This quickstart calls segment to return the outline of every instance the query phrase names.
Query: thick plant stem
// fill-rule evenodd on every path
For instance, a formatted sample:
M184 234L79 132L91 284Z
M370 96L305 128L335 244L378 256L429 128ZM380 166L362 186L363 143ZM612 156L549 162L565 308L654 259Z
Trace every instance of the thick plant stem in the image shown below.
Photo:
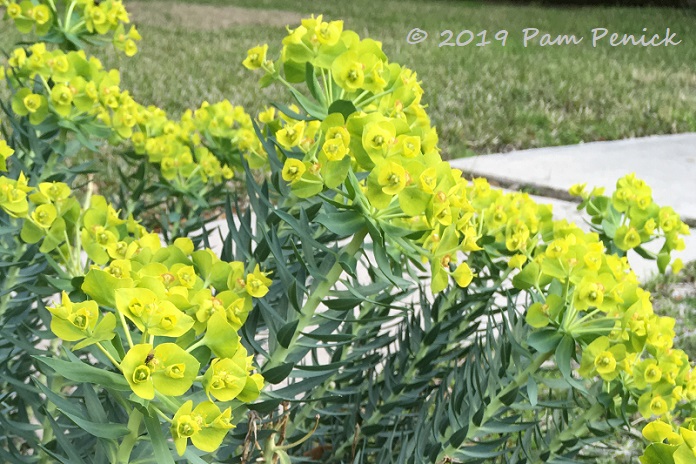
M355 234L351 242L338 252L336 261L327 274L325 280L321 281L315 288L310 291L310 295L301 309L298 324L287 348L280 346L273 352L270 358L264 367L264 371L278 366L284 363L288 356L292 351L299 335L312 321L315 312L319 305L329 293L332 287L337 283L343 272L343 269L337 258L345 253L351 256L355 255L364 245L363 241L367 233L367 229L363 229Z
M55 437L53 428L49 420L45 418L42 425L43 427L43 436L41 442L44 446L45 445L52 441ZM46 386L52 391L60 391L63 385L63 378L59 376L56 376L46 380ZM56 410L57 408L55 404L51 402L46 402L45 413L47 417L55 417ZM44 464L51 462L51 458L47 453L42 453L39 463ZM58 340L54 339L51 343L51 351L54 353L58 345Z
M505 407L501 399L515 389L525 385L530 375L539 370L542 364L552 356L553 352L547 353L539 354L526 369L518 374L512 382L492 399L485 409L483 417L479 426L472 425L467 432L467 438L475 437L478 431L501 409ZM439 463L445 461L458 449L449 444L438 456L435 462Z
M139 431L142 421L143 415L136 409L132 409L129 416L129 420L127 426L129 430L129 434L125 436L118 449L117 462L119 464L128 464L130 461L130 456L139 436Z
M19 266L14 266L10 268L10 269L5 280L5 290L8 290L14 287L17 277L19 273ZM7 309L8 304L12 296L9 290L0 300L0 317L4 314Z
M287 435L291 435L299 425L303 424L305 420L309 418L312 411L308 406L303 408L300 408L297 414L292 421L288 423ZM329 382L324 382L311 391L311 398L320 399L329 389ZM375 305L370 304L360 310L358 319L361 319L368 310ZM347 355L347 350L344 350L339 358L338 362L344 361ZM353 325L353 328L350 335L357 336L358 334L356 325Z

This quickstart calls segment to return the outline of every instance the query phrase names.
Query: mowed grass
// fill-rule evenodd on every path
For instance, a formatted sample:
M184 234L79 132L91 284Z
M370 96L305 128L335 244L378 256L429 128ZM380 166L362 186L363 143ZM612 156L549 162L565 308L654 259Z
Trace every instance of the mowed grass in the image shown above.
M161 106L174 116L207 100L211 102L226 98L255 114L271 101L289 102L289 98L279 85L260 90L257 84L259 75L248 71L240 65L248 47L269 42L272 56L277 56L287 23L293 27L301 16L323 13L327 19L343 19L346 27L382 42L389 58L415 69L423 84L429 114L438 128L444 155L450 158L528 148L651 135L696 131L696 13L682 10L637 8L550 8L495 5L457 1L352 0L348 2L247 0L152 2L130 2L143 37L140 54L131 59L117 58L112 51L95 50L108 66L122 69L122 83L141 103ZM609 47L605 41L593 49L590 29L603 26L611 32L641 34L643 29L664 35L668 26L683 43L675 47ZM441 31L448 29L456 34L466 28L476 33L487 29L489 38L502 29L510 33L505 48L495 41L486 47L439 47ZM586 36L580 45L546 47L522 45L522 29L537 28L541 34ZM405 35L416 26L430 33L427 42L408 46ZM2 22L0 46L6 47L15 37Z

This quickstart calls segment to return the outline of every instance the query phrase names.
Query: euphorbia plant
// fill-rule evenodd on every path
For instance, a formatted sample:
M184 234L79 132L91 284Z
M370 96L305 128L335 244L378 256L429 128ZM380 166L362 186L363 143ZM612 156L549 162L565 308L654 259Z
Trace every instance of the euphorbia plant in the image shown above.
M100 142L93 139L106 138L114 146L131 140L133 153L124 153L127 162L140 161L137 173L136 192L145 190L144 170L150 164L155 166L161 181L155 186L150 186L148 193L157 199L165 194L159 205L175 210L179 216L171 227L164 227L165 234L182 235L180 220L185 218L199 226L204 223L196 218L203 208L212 208L213 200L221 195L222 185L234 176L234 169L241 169L236 155L242 153L251 165L258 167L265 165L265 154L254 134L251 118L239 107L235 107L228 101L212 104L204 103L198 110L185 112L180 121L170 120L162 109L142 106L120 87L120 76L117 70L104 70L100 61L80 51L49 50L46 43L40 42L26 48L17 48L10 55L7 68L0 73L7 76L8 86L14 93L10 104L14 116L27 118L32 127L40 133L58 132L58 140L50 144L64 143L73 136L86 147L95 151ZM143 202L132 198L124 198L131 180L122 174L123 183L118 200L128 213L142 213ZM147 161L138 160L146 155Z
M385 462L427 461L493 459L566 459L577 454L585 440L600 432L602 419L616 426L636 412L646 418L691 415L691 366L684 352L672 346L674 320L653 314L647 292L642 291L624 256L632 247L648 258L655 257L641 250L642 243L666 237L657 265L663 273L670 262L670 252L683 246L678 236L689 230L670 209L654 205L649 187L631 175L619 180L613 201L592 192L581 206L590 209L599 236L562 221L552 222L550 209L535 204L524 194L501 194L479 178L470 183L440 159L436 136L420 103L423 92L413 72L387 60L379 43L344 30L340 21L325 23L321 17L307 19L284 39L279 61L270 61L266 45L249 50L244 66L265 71L262 83L277 79L290 89L299 104L276 119L265 113L267 144L274 144L284 167L278 173L294 195L325 211L315 220L337 235L370 232L377 269L368 272L374 285L397 286L403 291L416 287L402 278L427 261L430 291L446 294L444 308L453 301L474 302L485 297L487 313L499 313L483 324L478 312L458 314L461 320L481 325L463 340L455 330L435 353L426 347L443 334L440 320L428 321L416 307L402 318L401 332L427 332L414 343L409 336L399 342L387 341L374 351L382 360L373 363L350 354L353 349L364 355L357 342L362 320L370 320L369 303L356 300L357 321L344 319L338 330L352 335L351 347L333 345L331 383L342 377L340 362L349 359L369 374L348 381L352 386L348 410L358 411L347 428L344 415L329 407L333 399L310 394L290 419L313 417L305 408L334 412L345 420L324 417L330 435L314 434L322 450L334 459ZM574 413L572 403L564 405L549 401L566 390L586 412ZM479 329L485 334L476 354L464 361L452 353L476 352ZM281 353L301 351L303 344L293 337ZM412 353L395 369L398 347ZM295 328L311 325L303 309ZM494 301L496 293L507 299L507 312ZM515 437L523 444L523 451L508 444ZM515 328L500 332L500 319ZM524 315L528 327L518 327L518 315ZM344 261L342 266L349 274L357 268ZM407 417L416 414L423 423L416 425ZM548 361L557 367L537 373ZM280 366L272 353L267 366ZM319 388L320 395L327 395L332 387ZM320 314L312 321L323 326ZM566 411L562 420L554 410ZM294 84L305 83L306 93ZM374 435L380 429L394 432ZM481 373L482 366L495 373Z
M247 274L241 262L222 262L209 250L195 251L191 239L179 238L172 246L162 247L159 236L148 232L134 221L120 219L117 212L99 196L89 197L83 210L65 183L40 183L37 189L28 186L24 179L13 181L3 176L0 206L6 213L23 221L21 236L27 243L41 242L40 252L52 255L63 266L73 285L62 292L61 300L47 308L50 315L50 329L62 342L63 348L76 352L90 351L92 358L104 363L106 370L100 370L66 352L68 361L58 359L55 353L37 359L65 379L61 384L88 382L109 392L110 401L115 401L129 418L127 428L107 422L100 424L96 436L116 444L105 454L111 462L131 462L131 456L148 452L134 449L142 427L156 437L161 418L171 423L171 432L179 455L185 455L188 437L197 448L209 452L215 451L234 424L230 406L222 411L213 398L229 404L252 402L258 395L264 379L258 374L252 374L254 367L237 334L252 307L251 299L266 294L270 280L257 267ZM50 392L50 396L62 412L88 432L92 432L89 423L72 415L62 404L57 392ZM209 399L201 402L195 394L195 384ZM85 270L82 254L83 250L93 265ZM191 411L192 400L183 398L196 398L199 404ZM114 367L121 375L109 373Z
M70 163L81 147L96 152L104 147L106 141L119 148L113 150L122 159L109 169L97 163L90 165L103 175L117 175L120 181L110 199L116 206L139 216L150 226L157 226L167 238L187 235L201 228L220 211L225 185L241 167L238 156L241 152L251 165L258 167L265 165L265 156L254 133L251 119L242 108L227 101L211 104L205 101L196 111L187 111L178 121L170 119L162 109L137 103L129 93L120 89L120 73L116 70L104 70L98 57L86 55L82 48L85 44L104 45L111 41L116 48L131 56L137 52L136 42L141 38L134 26L124 30L130 19L121 1L39 0L16 3L7 0L6 20L13 22L19 31L29 35L19 48L9 52L8 66L0 71L0 77L8 76L7 83L13 97L11 109L5 109L11 122L17 117L28 116L29 128L51 151L51 158ZM36 29L34 18L41 10L50 12ZM19 150L16 156L24 161L25 150ZM19 130L10 135L17 139ZM20 142L9 140L14 147Z
M74 438L63 430L78 427L99 447L95 462L171 461L182 455L188 462L484 462L569 462L593 452L586 445L607 439L636 420L647 423L644 462L689 462L695 383L689 357L673 345L673 319L657 316L624 255L630 248L656 260L664 273L687 228L672 210L654 204L649 188L632 174L619 180L613 198L574 187L591 217L592 232L553 218L551 208L534 202L527 194L499 192L482 179L468 180L443 160L422 100L425 93L414 71L389 61L380 43L344 29L341 21L325 22L321 16L306 19L283 39L279 60L272 61L266 44L249 50L243 66L263 72L262 85L277 79L295 96L298 105L270 107L253 124L232 104L203 105L174 124L160 110L140 106L118 87L118 80L79 52L46 51L41 45L13 54L9 81L17 90L14 103L17 122L41 129L40 116L63 122L104 125L112 137L129 138L163 173L183 180L224 175L221 164L205 165L206 154L245 173L247 192L230 191L225 207L229 229L220 257L182 237L168 245L95 194L78 203L68 185L27 179L11 158L11 176L1 178L0 205L24 242L61 271L45 293L66 292L44 311L37 296L38 331L50 331L60 339L37 358L46 377L35 381L52 408L40 414L44 435L13 436L3 448L16 460L24 460L21 442L65 463L91 459L71 448ZM79 76L97 90L89 108L65 92ZM75 65L75 76L57 75L49 63L62 58ZM13 402L12 420L19 422L32 411L31 402ZM643 250L643 243L665 240L657 257ZM271 171L264 178L251 170L267 163ZM34 337L20 347L35 349L42 344ZM23 396L37 394L24 386Z
M115 48L123 52L128 56L133 56L137 51L137 43L141 38L135 27L131 26L126 33L126 24L130 23L129 15L121 0L88 1L80 0L26 0L19 2L11 0L1 0L0 5L5 8L5 19L9 19L20 33L33 33L44 41L56 44L66 49L81 49L86 44L106 44L111 40ZM102 37L110 34L112 38Z

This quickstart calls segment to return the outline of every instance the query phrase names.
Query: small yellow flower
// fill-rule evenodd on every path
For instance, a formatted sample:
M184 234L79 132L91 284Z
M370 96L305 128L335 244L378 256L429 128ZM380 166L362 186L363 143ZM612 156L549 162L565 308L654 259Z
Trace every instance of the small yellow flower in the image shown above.
M261 272L257 264L253 272L247 275L245 288L248 294L255 298L261 298L267 294L269 290L268 287L273 282L267 277L267 273Z
M274 107L268 107L266 110L260 113L259 114L258 118L260 122L267 124L271 122L275 119L275 115L276 111Z
M298 145L302 141L306 125L304 121L300 121L293 124L287 124L284 128L279 130L276 134L276 138L279 144L285 148L290 149Z
M522 222L509 225L506 229L506 233L505 240L506 248L510 251L522 250L526 245L530 235L529 228Z
M577 196L585 198L586 196L586 191L585 191L587 184L585 183L580 183L573 185L569 190L569 194L573 196Z
M346 127L342 126L333 126L328 128L326 132L326 140L333 139L338 139L342 141L347 147L350 143L350 135Z
M583 310L593 307L598 307L602 304L604 297L604 289L599 283L588 280L580 282L575 290L575 299L576 309Z
M390 146L394 140L396 131L394 125L389 121L376 121L367 124L364 129L362 137L363 146L373 161L385 157Z
M652 203L652 199L651 195L647 194L645 195L641 195L636 198L635 203L638 208L642 210L646 210Z
M645 381L649 384L653 384L659 381L662 377L662 371L657 365L653 364L646 369L644 373Z
M28 94L23 100L24 105L26 109L29 113L34 113L42 106L43 97L37 94Z
M6 160L15 152L12 148L8 146L5 140L0 140L0 171L6 171L7 167L6 166Z
M419 179L419 185L421 189L425 192L429 194L433 194L438 180L436 171L434 167L429 167L420 174Z
M305 164L301 161L297 159L292 158L288 158L285 163L282 172L282 177L285 181L290 182L294 182L301 178L305 172L306 168Z
M223 166L222 170L221 172L224 179L228 180L234 178L234 171L228 166Z
M16 3L13 2L8 5L6 11L8 16L13 19L19 18L22 14L22 9L20 5Z
M136 26L132 26L129 31L128 34L128 38L132 39L130 40L140 41L142 38L140 34L137 30Z
M283 45L289 45L293 44L296 45L301 43L303 38L306 34L308 32L307 28L300 24L296 29L292 30L288 27L288 35L282 41Z
M137 46L134 40L130 39L129 39L125 41L124 49L126 56L131 57L137 54L138 50Z
M594 361L594 365L597 372L601 375L607 375L613 373L616 368L617 363L615 358L612 352L608 351L603 351L596 356Z
M421 139L417 136L399 136L399 146L404 157L411 158L415 157L421 153Z
M23 48L19 48L14 50L8 61L9 66L15 68L20 68L24 66L26 62L27 58L26 52ZM19 13L21 15L21 7ZM8 7L8 13L10 8Z
M45 5L41 4L42 5L37 5L33 7L31 11L31 15L34 20L39 25L43 25L47 23L51 18L51 13L49 7Z
M343 89L351 92L356 91L363 86L365 79L365 65L361 62L357 53L353 51L348 51L337 58L333 63L332 68L332 72L337 84Z
M174 440L176 450L180 456L185 453L189 438L195 447L205 452L213 452L220 447L225 436L230 429L234 427L231 423L231 407L221 412L216 404L210 401L206 401L193 408L193 404L190 399L179 408L171 422L170 431Z
M400 192L406 186L407 176L407 172L404 167L396 163L390 161L384 163L378 167L378 174L377 179L380 186L381 186L384 193L390 195L394 195Z
M606 381L614 380L619 375L621 364L626 356L626 347L621 344L612 345L608 337L603 336L596 339L584 349L579 370L580 375L587 378L597 373Z
M546 256L553 259L563 257L568 251L568 244L566 240L562 239L556 239L549 244L545 252Z
M334 161L343 159L347 155L349 150L341 139L336 138L334 139L327 139L322 147L322 151L326 156L330 160Z
M247 54L247 58L243 62L243 64L247 69L254 70L261 68L263 64L266 60L268 45L264 44L264 45L255 47L248 50Z
M472 281L475 275L470 268L467 263L461 263L455 270L452 274L452 276L460 287L467 287Z
M57 212L55 207L51 204L42 204L33 211L31 215L32 219L36 224L45 229L49 229L57 217Z
M651 413L656 416L660 416L666 413L669 409L668 403L662 397L658 395L651 400L649 407Z
M638 246L642 243L640 235L635 228L626 226L622 226L617 229L616 234L615 241L617 246L621 249L625 251L629 250Z
M330 22L318 22L315 28L316 37L319 43L329 46L335 45L339 41L343 28L343 21L334 21Z

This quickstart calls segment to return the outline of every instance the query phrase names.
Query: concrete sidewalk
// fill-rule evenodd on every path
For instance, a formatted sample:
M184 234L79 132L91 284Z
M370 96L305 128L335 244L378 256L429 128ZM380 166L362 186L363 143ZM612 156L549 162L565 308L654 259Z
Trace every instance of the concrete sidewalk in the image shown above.
M691 227L696 227L696 158L696 133L643 138L609 142L597 142L568 146L526 150L502 154L479 156L451 161L452 166L472 175L487 178L509 188L532 187L543 196L568 200L567 190L575 183L588 183L588 188L605 187L608 194L614 191L617 179L633 171L652 187L654 200L661 205L672 206Z

